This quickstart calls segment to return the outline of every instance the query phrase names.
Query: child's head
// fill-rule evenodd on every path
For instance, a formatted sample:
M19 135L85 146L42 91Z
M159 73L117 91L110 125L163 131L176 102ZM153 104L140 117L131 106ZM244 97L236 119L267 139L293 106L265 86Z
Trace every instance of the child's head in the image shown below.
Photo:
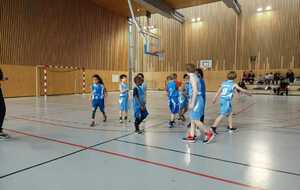
M189 73L195 73L196 69L196 66L193 64L187 64L186 67L186 71Z
M203 72L201 68L197 68L196 71L197 76L203 79Z
M230 71L227 75L227 79L230 80L235 80L237 77L237 75L235 71Z
M167 82L168 81L173 80L172 76L170 75L166 77Z
M171 76L172 80L176 80L177 78L177 74L176 73L172 73Z
M123 74L121 75L120 76L120 80L122 83L126 83L127 81L127 75Z
M189 75L188 74L184 74L183 79L185 80L183 81L188 81L189 79Z
M143 73L138 73L137 76L138 76L143 79L144 79L144 77Z
M138 86L140 86L143 82L142 83L143 79L138 75L134 77L134 83Z
M101 78L98 74L94 74L96 75L93 75L92 80L93 78L93 83L96 84L102 84L103 82Z

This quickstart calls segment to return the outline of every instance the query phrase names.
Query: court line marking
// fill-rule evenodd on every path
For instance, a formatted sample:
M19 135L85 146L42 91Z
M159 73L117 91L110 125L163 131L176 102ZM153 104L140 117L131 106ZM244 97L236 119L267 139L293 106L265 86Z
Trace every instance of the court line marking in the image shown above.
M128 131L122 130L117 130L105 129L93 128L81 127L77 127L69 125L62 124L60 123L56 123L40 120L28 118L16 116L9 116L9 118L12 118L18 120L22 120L31 122L40 123L48 125L57 126L55 127L65 128L81 130L92 131L98 131L115 132L126 132Z
M163 147L159 146L151 145L140 143L125 140L121 140L123 138L118 139L113 141L116 141L124 143L136 145L144 147L147 147L155 149L164 150L179 153L184 154L188 154L196 157L200 157L206 159L214 160L227 163L243 166L253 168L262 169L274 172L282 173L296 176L300 177L300 173L297 173L280 170L270 168L266 167L257 166L245 163L238 162L234 161L227 160L219 158L208 156L194 153L190 153L183 151L170 148Z
M48 141L80 148L83 148L80 150L75 151L76 153L69 153L69 156L86 150L89 150L97 152L103 153L114 156L130 160L132 160L152 165L177 171L178 172L186 173L216 181L223 183L228 184L234 185L250 189L257 190L268 190L263 188L235 181L222 178L202 173L170 165L158 162L135 157L120 153L109 151L94 148L94 147L99 145L95 145L88 147L83 145L75 144L65 141L55 139L41 136L29 133L19 131L10 129L5 129L5 130L19 134L40 139L46 140ZM45 162L42 164L35 165L34 167L36 167L58 160L59 159L52 159L51 161ZM110 141L110 142L118 139L116 138L111 140ZM31 168L29 168L24 170L32 169L33 167L29 167ZM0 179L4 177L2 176L1 175ZM131 134L127 134L128 137ZM16 173L20 173L22 171L20 171ZM121 137L119 138L123 138L125 137ZM6 177L8 177L7 174Z
M73 143L60 140L48 138L49 137L44 137L28 133L15 130L11 129L4 129L4 130L27 136L35 137L36 138L43 139L49 141L63 144L68 145L75 147L82 148L82 149L63 155L44 162L18 170L2 176L0 176L0 179L11 176L12 175L26 171L36 167L41 166L45 164L50 163L55 161L78 153L89 149L94 147L102 145L113 141L122 138L135 134L135 132L128 133L118 137L101 142L94 145L88 146L87 146L76 144ZM148 128L164 123L165 122L162 122L158 123L147 126L146 127L143 131L145 131L146 128Z

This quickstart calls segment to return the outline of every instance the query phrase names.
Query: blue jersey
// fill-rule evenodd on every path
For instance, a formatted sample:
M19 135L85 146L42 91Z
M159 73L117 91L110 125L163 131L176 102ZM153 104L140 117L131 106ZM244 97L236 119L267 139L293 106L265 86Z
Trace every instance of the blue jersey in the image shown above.
M134 86L133 97L133 107L136 111L136 109L141 109L139 108L143 105L145 105L145 95L144 88L141 87L143 86L136 86L135 88ZM139 98L140 102L137 101L136 98Z
M224 100L231 100L233 98L234 92L234 81L232 80L228 80L224 81L221 85L221 93L220 98Z
M169 99L179 98L177 97L179 97L179 93L177 87L176 82L172 80L173 81L169 81L167 84L167 90Z
M199 78L198 77L196 78L197 82L197 88L198 94L196 95L199 95L203 97L202 92L201 82ZM188 86L188 93L190 97L191 98L193 94L192 86L191 82Z
M190 114L190 119L193 120L200 120L204 113L204 101L203 96L201 90L201 82L199 78L197 76L194 75L190 76L190 80L194 79L195 81L196 79L197 90L197 94L195 98L195 103L193 108L191 109ZM192 98L193 92L192 85L190 83L189 88L189 93Z
M206 87L205 82L201 77L200 81L201 85L201 94L205 102L206 98Z
M92 88L92 100L97 100L104 99L104 86L101 84L93 84L91 88Z
M128 84L124 83L121 83L120 86L120 90L124 92L120 92L120 97L128 97L128 91L129 89Z

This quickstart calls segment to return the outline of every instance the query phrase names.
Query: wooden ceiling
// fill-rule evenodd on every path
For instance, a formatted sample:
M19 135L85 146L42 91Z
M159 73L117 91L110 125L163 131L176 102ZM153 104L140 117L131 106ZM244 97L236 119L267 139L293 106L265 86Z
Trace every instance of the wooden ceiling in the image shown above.
M201 5L215 2L219 1L221 0L163 0L173 8L178 9Z
M130 12L128 6L127 0L91 0L94 2L98 5L102 7L107 10L111 11L122 16L130 16ZM137 3L133 1L133 7L135 11L135 14L140 15L145 15L146 10L140 5ZM139 12L136 11L139 10Z
M106 9L122 16L130 16L129 8L128 7L127 0L91 0L100 6ZM201 5L218 1L221 1L219 0L161 0L164 1L170 6L175 9L185 8L195 6ZM139 15L145 15L146 11L142 6L135 1L133 0L133 6L136 14ZM136 11L139 10L139 12Z

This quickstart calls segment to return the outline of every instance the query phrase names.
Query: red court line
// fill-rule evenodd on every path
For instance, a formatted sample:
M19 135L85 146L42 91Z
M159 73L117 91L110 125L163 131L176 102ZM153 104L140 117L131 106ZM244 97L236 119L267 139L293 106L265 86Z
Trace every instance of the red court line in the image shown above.
M57 143L71 146L75 147L94 151L111 155L118 157L136 161L143 163L144 163L169 169L184 173L192 174L193 175L203 177L212 180L224 183L238 186L254 190L266 190L266 189L259 187L254 186L239 182L218 177L186 169L181 168L167 164L162 163L154 161L147 160L136 157L131 156L124 154L110 151L102 150L94 148L91 148L83 145L71 143L66 141L59 140L41 136L25 132L23 132L11 129L6 129L4 130L12 132L14 133L23 135L36 138L45 140Z
M51 122L45 121L34 119L22 117L12 116L8 116L15 119L27 121L39 123L50 125L58 127L74 129L82 130L93 131L99 131L116 132L126 132L121 130L104 129L90 128L78 127L62 124L55 123Z

